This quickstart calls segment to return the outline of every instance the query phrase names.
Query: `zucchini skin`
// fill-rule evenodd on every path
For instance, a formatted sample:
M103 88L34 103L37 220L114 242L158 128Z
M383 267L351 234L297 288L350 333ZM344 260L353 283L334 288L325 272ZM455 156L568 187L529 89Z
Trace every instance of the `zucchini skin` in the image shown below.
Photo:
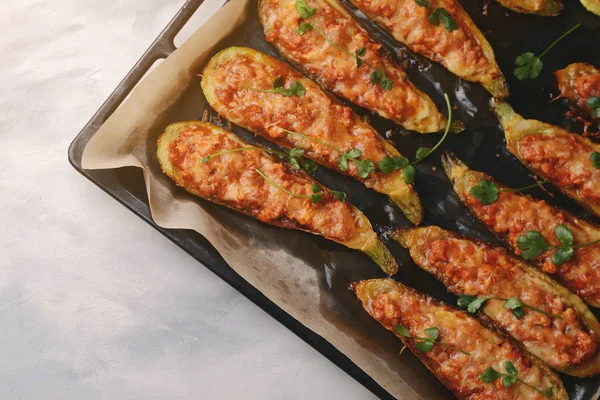
M350 0L354 5L401 43L405 45L413 51L441 64L455 75L468 81L481 83L494 97L505 98L509 96L508 86L496 61L492 47L457 0L441 0L435 3L435 7L442 7L449 12L458 25L458 29L452 32L448 32L442 23L436 26L430 23L428 19L432 11L415 3L414 0ZM433 37L439 38L434 42Z
M502 281L498 280L500 275L488 277L494 281L489 287L478 293L474 286L478 284L477 279L468 281L465 274L459 275L462 279L459 283L469 288L470 292L466 292L460 288L444 270L431 264L428 259L431 248L427 247L427 243L435 241L457 239L470 242L480 249L484 250L495 250L482 242L474 239L466 238L453 232L447 231L435 226L408 229L398 229L392 233L391 238L410 251L411 256L417 265L443 283L449 291L457 295L470 295L490 297L520 297L521 293L504 294L493 291L508 288L517 287L524 282L526 287L535 287L542 293L545 299L552 295L577 313L577 317L595 344L594 354L579 364L565 367L559 367L541 353L543 349L536 350L535 344L521 343L523 347L553 368L569 375L580 377L589 377L600 373L600 325L593 314L580 298L546 275L517 258L506 254L507 258L516 268L512 268L509 277ZM514 318L502 321L503 313L509 313L499 301L492 304L489 300L481 310L490 319L494 321L496 326L506 331L514 340L519 342L518 338L513 335L510 329L514 329ZM552 324L549 333L556 332ZM534 326L538 326L536 320L531 320ZM553 333L550 337L555 337L558 333ZM533 306L542 307L538 303ZM531 294L525 292L525 297ZM501 287L493 289L496 285Z
M600 216L600 205L583 198L577 189L571 186L565 186L560 184L557 180L538 169L534 169L522 156L519 146L519 141L529 135L540 135L550 138L566 138L574 141L582 146L588 147L595 151L600 152L600 145L593 142L587 138L546 123L540 121L525 119L520 115L515 112L509 104L497 99L491 99L490 103L493 111L499 119L501 125L504 130L508 150L515 156L527 167L539 176L546 179L557 187L562 192L596 215ZM599 182L592 187L600 188L600 179L595 179Z
M598 0L581 0L581 4L589 11L594 14L598 16L600 16L600 1Z
M554 74L557 80L560 97L566 98L569 102L587 115L586 116L592 120L600 121L600 118L595 118L587 106L587 102L590 97L595 96L600 97L600 70L592 65L587 63L573 63L561 70L557 70ZM596 0L596 1L600 8L600 0Z
M456 309L395 281L388 279L373 279L352 283L351 288L362 303L364 309L385 328L393 332L423 363L457 398L465 400L501 398L505 400L525 397L517 397L512 391L481 382L479 373L492 366L497 370L502 370L501 363L503 363L501 352L508 349L518 358L524 360L541 373L548 383L554 387L553 399L558 400L569 399L568 395L559 377L547 366L537 358L530 354L495 327L493 322L485 317L479 320L461 310ZM463 364L463 369L454 374L445 372L431 355L437 346L431 352L423 353L416 348L415 341L399 335L394 329L394 322L397 318L410 330L423 328L426 322L439 328L440 338L444 341L446 333L454 334L463 342L459 343L450 342L456 347L471 353ZM391 310L395 316L386 315L382 316L374 308L374 303L382 297L390 299L389 303L397 306ZM410 303L416 303L428 307L431 313L415 318L410 313ZM476 375L476 380L465 383L467 369L476 369L477 373L468 370L470 376ZM543 398L527 388L522 390L527 390L528 398L534 399ZM477 349L494 348L490 357L485 357L484 353ZM474 328L478 330L474 336L464 330L464 328ZM455 352L453 360L464 356Z
M274 226L305 231L340 243L352 249L360 250L374 260L387 274L394 275L398 269L398 264L383 243L372 229L371 224L361 211L349 204L341 210L355 226L343 226L355 233L344 240L339 240L328 233L326 227L310 227L311 219L304 223L282 214L273 219L260 219L261 211L269 210L262 205L257 208L255 204L243 200L249 196L253 202L259 195L260 186L249 186L244 190L232 190L237 188L215 181L216 187L209 194L194 186L198 177L211 175L212 171L200 171L208 163L196 162L214 153L214 150L220 151L249 145L234 134L215 125L198 121L189 121L170 124L159 137L157 147L157 157L162 171L178 185L194 195L214 203L219 204ZM211 159L209 163L222 163L219 167L230 166L233 170L238 164L243 166L240 177L232 180L237 183L244 181L254 182L255 177L263 185L268 187L268 183L257 176L247 176L243 174L253 168L275 167L274 172L283 174L283 178L292 177L304 186L318 184L321 188L326 189L303 171L295 171L289 165L278 160L263 152L260 160L242 155L245 151L239 151L229 156L231 160L221 161L222 156ZM191 158L195 164L190 171L184 171L173 162L171 151L183 134L201 138L196 142L192 142L193 148L184 158ZM319 212L319 205L326 207L328 203L340 202L326 195L322 203L314 204L308 199L304 199L302 205L307 214ZM209 139L213 136L225 139L225 143L236 143L222 147L216 146L201 137L202 134ZM266 205L277 202L268 191ZM193 183L189 182L191 175ZM233 193L227 190L231 188Z
M285 148L304 148L306 157L324 166L349 176L363 183L368 187L387 195L403 212L409 221L416 225L421 222L423 213L420 200L412 184L405 184L400 170L387 174L376 172L365 179L359 177L352 166L345 172L340 171L337 162L338 153L326 147L273 130L274 124L327 142L344 138L358 141L358 145L364 144L363 153L367 147L376 148L377 156L400 156L399 152L371 126L365 122L348 107L344 106L335 98L321 89L316 83L305 77L283 62L253 49L240 47L230 47L216 54L206 65L201 83L202 89L209 104L223 117L232 122ZM246 89L241 86L262 87L266 84L258 76L251 80L246 80L233 87L224 82L221 76L227 72L227 65L231 64L236 71L242 70L235 62L249 60L262 69L256 73L267 71L271 74L287 79L301 82L305 89L305 93L302 97L294 96L288 97L272 93L262 93ZM220 99L219 86L224 87L234 99L244 99L239 101L246 108L231 110L235 100L225 102ZM337 128L332 131L331 126L336 124ZM258 103L263 107L254 107ZM379 160L373 160L376 165Z
M539 16L557 16L564 8L563 4L558 0L495 0L504 7L518 13L527 14L531 14Z
M378 43L371 39L368 33L352 16L339 0L308 0L309 7L316 8L316 13L312 18L328 38L333 38L336 45L353 54L364 48L366 52L362 57L366 62L358 69L356 61L351 55L346 54L324 39L315 27L300 35L296 32L302 19L295 8L295 0L258 0L259 19L263 27L267 41L273 44L280 54L306 75L318 83L325 89L360 106L391 120L407 129L421 133L433 133L443 131L446 126L446 119L439 111L431 99L412 84L400 66L393 62L388 52ZM386 90L370 81L371 69L367 63L384 72L393 83L391 90ZM451 126L451 131L456 133L464 130L464 123L454 120Z
M519 251L515 241L510 239L507 230L501 232L494 230L493 226L484 222L477 210L473 206L469 189L476 185L478 181L485 179L496 184L499 189L506 190L512 189L499 184L490 176L481 172L470 169L450 152L445 152L442 158L442 165L453 186L458 197L472 215L482 221L491 232L512 251L516 253ZM530 196L516 192L501 194L496 202L501 205L504 200L504 196L518 197L528 203L530 207L537 210L534 215L538 218L526 218L524 213L518 210L521 223L544 227L548 224L547 219L551 219L557 223L562 221L572 228L573 234L577 243L584 241L600 239L600 227L585 220L581 219L558 207L547 204L540 205L539 201ZM588 304L595 307L600 307L600 272L594 276L590 276L590 272L585 270L592 261L586 259L579 261L577 256L581 249L575 249L576 257L567 264L565 272L559 266L555 273L548 272L555 279L579 296ZM543 263L551 262L551 255L543 254L535 260L530 260L538 269L543 270ZM575 275L581 275L587 277L587 286L582 288L577 285L578 281L572 281L568 276ZM551 209L551 214L543 221L538 216L542 209ZM551 243L553 239L544 233L544 229L540 229L545 239ZM585 263L580 270L576 273L579 263ZM585 238L580 239L580 232L584 232ZM524 228L521 232L512 231L512 233L526 233Z

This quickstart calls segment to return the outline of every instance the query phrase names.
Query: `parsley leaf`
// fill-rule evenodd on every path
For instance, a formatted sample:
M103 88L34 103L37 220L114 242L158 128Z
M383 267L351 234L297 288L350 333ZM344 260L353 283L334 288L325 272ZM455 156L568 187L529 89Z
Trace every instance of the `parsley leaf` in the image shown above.
M429 338L433 340L434 340L438 339L439 335L439 329L436 327L432 327L424 330L424 331Z
M534 259L538 257L543 253L548 250L552 248L545 240L539 232L535 231L529 231L524 235L520 236L517 240L518 248L522 251L522 255L524 259L530 260Z
M427 352L431 351L433 349L434 345L433 341L428 340L424 340L416 343L416 348L421 351L426 353Z
M367 159L363 160L353 160L353 161L357 168L357 170L359 177L364 179L375 172L375 169L374 164L371 160Z
M403 171L403 174L402 174L404 182L408 184L412 184L414 181L415 176L416 172L416 168L412 165L408 165Z
M481 379L483 383L491 383L497 380L502 374L498 372L494 369L494 368L490 367L481 375Z
M507 375L502 378L502 381L503 387L507 388L511 386L517 382L517 377L514 375Z
M289 97L295 95L299 97L304 95L305 93L305 89L302 84L298 81L294 81L287 89L283 87L278 87L272 90L274 91L274 92L282 94L285 96Z
M318 169L318 164L313 161L306 158L302 158L300 161L300 166L301 164L302 169L308 173L312 173Z
M289 155L293 158L300 157L304 155L304 149L298 148L293 148L292 150L291 148Z
M429 16L429 22L436 26L440 24L440 19L448 32L452 32L457 29L458 29L458 25L451 15L446 9L442 8L438 8Z
M341 202L345 202L347 198L347 197L346 193L338 191L333 190L329 191L334 195L337 200Z
M432 149L428 147L420 147L422 148L418 148L416 152L416 159L423 159L427 157L432 151Z
M592 152L590 156L590 160L591 160L594 167L598 169L600 169L600 152Z
M370 75L370 80L372 84L376 85L380 83L384 75L384 72L381 70L373 70Z
M399 169L402 169L408 166L410 162L407 157L401 156L386 156L381 160L379 161L378 166L379 171L385 174L390 173Z
M574 255L574 249L571 247L568 247L564 248L560 248L553 253L551 258L552 262L556 265L560 265L565 263L572 259Z
M577 24L559 37L553 42L538 56L531 52L527 52L520 55L515 59L515 63L517 66L514 71L514 75L520 80L533 79L537 78L543 68L543 63L541 59L545 54L564 38L578 28L579 28L581 24Z
M508 310L511 310L514 316L518 319L519 319L523 318L524 314L524 310L523 308L525 304L521 302L521 300L517 297L510 297L504 304L504 308Z
M480 309L489 298L484 296L479 297L466 295L460 295L457 303L458 307L466 310L471 313L477 313Z
M571 230L565 225L564 224L560 224L556 227L555 232L556 236L562 244L564 246L570 246L573 244L574 240L573 234Z
M483 180L478 181L477 185L472 187L470 190L470 193L474 198L479 199L479 202L484 205L488 205L494 203L498 198L499 190L496 184L486 179L481 179Z
M304 18L309 18L313 16L316 12L316 8L312 8L308 6L307 2L304 0L296 0L295 5L295 7L298 13Z
M312 24L307 22L302 22L304 23L300 23L299 27L296 31L296 32L298 35L302 35L313 28Z
M600 108L600 97L596 96L590 96L587 101L587 107L591 109L593 109Z
M510 374L513 375L517 375L518 373L517 369L515 368L513 363L512 362L507 360L506 362L505 360L505 371Z
M341 170L339 171L346 172L348 169L348 159L344 154L340 154L340 155L337 162L338 164L338 168Z
M404 337L411 337L411 335L407 327L404 326L397 324L394 329L397 334Z
M515 59L515 63L517 66L514 71L514 75L520 80L534 79L538 77L540 73L543 68L543 62L534 54L530 52L527 52L520 55Z
M415 3L420 6L424 7L431 8L427 0L415 0Z
M462 309L466 309L470 303L471 303L477 298L476 296L466 295L459 295L458 297L457 306Z

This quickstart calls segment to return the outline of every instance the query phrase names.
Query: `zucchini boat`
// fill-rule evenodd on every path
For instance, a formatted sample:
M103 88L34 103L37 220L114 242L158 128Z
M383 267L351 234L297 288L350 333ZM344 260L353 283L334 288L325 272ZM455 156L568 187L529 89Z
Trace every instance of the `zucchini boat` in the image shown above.
M569 397L559 377L538 359L525 351L517 344L493 327L493 323L486 319L481 320L389 279L373 279L355 283L351 286L366 311L385 328L393 332L425 365L442 383L460 399L467 400L498 399L507 400L520 399L539 400L544 399L565 400ZM510 375L516 378L505 378L493 372Z
M596 15L600 16L600 0L581 0L581 4L589 11Z
M423 133L439 132L445 129L446 121L431 99L412 84L403 70L391 60L389 53L378 43L371 39L367 32L338 0L259 0L258 5L259 18L265 31L266 40L274 45L284 57L322 86L335 94L397 123L407 129ZM452 132L462 131L464 124L454 120Z
M552 279L501 248L493 248L482 242L466 238L435 226L410 229L400 229L392 232L392 239L408 249L417 265L443 283L451 293L461 296L459 305L468 306L470 312L477 312L480 307L483 313L530 352L555 369L573 376L588 377L600 373L600 354L598 350L600 338L600 324L582 300Z
M540 16L557 16L564 8L563 4L558 0L495 0L504 7L518 13L528 14L532 14Z
M495 97L504 98L509 96L508 86L500 69L495 59L493 49L483 35L457 0L438 0L432 3L431 8L419 4L413 0L350 0L355 6L389 33L398 41L413 51L441 64L452 73L459 77L472 82L478 82ZM456 29L449 30L442 24L435 25L430 22L430 17L440 9L445 10L456 23Z
M399 152L370 125L338 100L324 91L315 83L302 75L285 63L253 49L237 47L231 47L220 52L210 60L204 70L201 85L208 103L224 118L283 147L302 149L305 156L326 167L346 174L379 192L388 195L412 223L419 224L422 218L422 208L419 198L411 184L404 183L401 169L388 174L376 172L374 166L385 157L400 156ZM303 88L295 95L284 95L279 91L271 89L276 79L280 88L292 87ZM340 163L340 157L357 148L361 154L354 161Z
M520 160L527 167L556 186L564 193L569 196L600 217L600 167L598 169L600 145L584 137L552 125L535 120L527 120L515 112L509 104L492 98L491 105L504 130L508 150Z
M566 98L569 102L583 111L591 118L600 121L600 69L586 63L572 63L564 69L558 70L554 73L557 80L560 97ZM596 102L594 97L598 99Z
M371 224L361 211L346 202L338 200L331 192L302 171L296 171L287 164L271 156L263 149L251 146L229 131L208 123L195 121L170 124L158 140L157 157L163 172L191 194L238 211L271 225L305 231L342 244L350 248L362 251L372 259L390 276L397 272L398 266L394 258L372 229Z
M474 216L480 220L492 233L515 253L521 255L518 242L520 237L526 236L529 231L538 232L547 244L560 247L561 243L555 232L560 225L566 226L572 233L575 245L594 242L600 239L600 227L577 217L567 211L499 184L491 177L481 172L471 170L451 153L444 153L442 164L458 197ZM537 268L551 275L555 279L582 298L586 303L595 307L600 307L600 242L596 245L574 248L574 253L570 261L557 265L551 260L555 250L544 251L536 257L528 257ZM496 186L497 199L489 204L484 204L471 194L471 190L483 181L489 182Z

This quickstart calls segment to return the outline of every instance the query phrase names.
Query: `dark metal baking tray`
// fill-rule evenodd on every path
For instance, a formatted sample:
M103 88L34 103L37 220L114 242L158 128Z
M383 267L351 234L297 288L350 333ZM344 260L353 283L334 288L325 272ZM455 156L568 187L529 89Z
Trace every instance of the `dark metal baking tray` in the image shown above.
M222 258L206 239L194 231L163 229L152 222L141 169L125 168L106 170L84 170L80 164L84 147L100 127L118 107L155 62L166 57L175 50L174 38L203 2L203 0L188 0L70 145L69 160L75 169L183 249L379 397L389 399L393 397L333 346L286 313L238 275ZM491 4L488 18L482 15L483 4L476 0L464 0L463 4L478 25L498 34L489 36L512 90L511 102L517 110L528 117L541 119L580 132L582 127L563 118L564 106L558 102L548 104L550 75L555 68L567 66L560 58L569 62L584 61L600 64L599 55L587 50L595 48L594 37L600 34L600 19L586 12L578 5L567 5L567 9L560 17L547 19L510 13L495 4ZM484 109L488 95L478 86L458 81L439 66L432 65L420 58L408 55L385 34L363 19L367 28L394 53L395 57L409 65L408 72L412 80L430 93L441 90L433 77L443 76L442 88L454 93L455 102L460 100L461 111L457 115L468 123L473 113L480 123L475 130L452 139L451 149L475 168L490 173L504 182L516 187L529 180L527 170L504 150L500 132L490 112ZM440 169L438 157L431 157L431 164L421 166L419 172L423 179L417 181L417 189L421 195L426 212L425 224L437 224L443 227L477 236L493 242L493 238L476 222L462 211ZM580 46L556 49L545 57L546 66L539 80L519 83L511 75L513 58L524 51L538 51L562 31L582 20L586 25L577 32ZM374 125L383 132L391 128L390 138L402 143L405 154L413 154L418 145L431 144L439 137L425 137L407 133L375 117ZM409 268L403 282L449 302L453 300L434 279L415 268ZM600 379L579 379L561 376L573 399L594 400L600 392ZM362 204L373 221L389 221L388 215L379 206L379 197ZM551 188L552 202L596 221L573 202ZM264 47L264 39L260 38L241 43L275 55L274 51ZM333 177L320 173L319 178L329 185ZM536 190L535 195L550 200L549 194ZM226 44L237 44L234 40L225 40ZM399 261L409 263L401 254ZM361 200L365 196L356 195L356 200ZM252 32L256 27L245 28ZM452 214L460 212L454 219Z

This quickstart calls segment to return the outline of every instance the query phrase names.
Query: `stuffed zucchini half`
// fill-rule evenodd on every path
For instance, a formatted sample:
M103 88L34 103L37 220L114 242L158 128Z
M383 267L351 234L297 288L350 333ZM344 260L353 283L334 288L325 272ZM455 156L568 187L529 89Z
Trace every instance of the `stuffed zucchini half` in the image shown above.
M532 14L540 16L557 16L564 8L563 4L558 0L495 0L504 7L516 12L526 14Z
M372 40L367 32L338 0L258 0L259 17L266 35L266 40L274 45L282 55L323 87L337 95L395 122L407 129L423 133L439 132L445 129L446 121L431 99L412 84L403 70L391 60L389 55L380 44ZM453 121L453 131L458 132L465 127L461 122Z
M397 273L398 266L392 255L372 229L370 222L358 209L344 201L338 200L332 192L319 184L307 174L271 156L263 149L251 146L232 133L214 125L196 121L170 124L158 140L157 156L163 172L188 192L207 200L230 208L272 225L306 231L340 243L350 248L362 251L375 261L389 275Z
M549 246L560 246L561 243L556 233L560 226L567 227L571 233L575 246L585 244L585 246L573 248L573 254L570 260L556 264L552 258L557 249L549 249L538 254L526 255L532 263L578 295L587 303L595 307L600 307L600 243L593 245L586 245L600 240L600 227L577 217L564 210L505 186L499 184L491 177L481 172L471 170L451 153L445 153L442 159L442 163L458 197L474 216L484 223L488 229L514 252L520 255L524 252L519 248L519 241L531 232L537 232ZM481 182L492 188L492 203L489 198L482 200L481 194L475 189ZM471 193L473 189L478 198Z
M433 25L429 19L435 11L412 0L351 0L354 5L393 36L397 40L405 45L413 51L441 64L455 75L468 81L481 83L494 97L504 98L509 96L508 86L500 69L495 59L493 49L483 35L457 0L438 0L431 3L437 9L443 8L456 23L456 29L449 31L443 24Z
M367 312L387 329L393 332L426 366L442 383L460 399L469 400L496 399L508 400L525 399L536 400L546 399L565 400L569 398L559 377L538 359L525 351L517 344L494 328L488 319L480 321L472 316L389 279L373 279L352 284L352 288ZM507 375L515 377L501 379Z
M583 301L551 278L500 248L493 248L481 242L469 239L435 226L394 231L391 238L408 249L416 264L442 282L450 292L459 296L459 306L463 306L472 312L481 311L529 351L553 368L570 375L586 377L600 373L600 353L598 348L600 339L600 325Z
M418 225L422 218L422 208L419 198L411 184L405 183L401 170L386 174L376 171L375 166L385 157L401 156L397 150L371 126L338 100L325 92L314 82L300 74L284 62L249 48L231 47L220 52L211 59L203 71L202 88L209 104L222 116L232 122L289 149L301 149L305 156L326 167L346 174L379 192L388 195L393 202L397 204L411 222ZM360 154L353 162L344 155L353 153ZM273 81L278 81L279 90L273 88ZM297 88L295 94L283 91Z
M581 0L581 4L589 11L595 14L596 15L600 16L600 0Z
M600 153L600 144L595 143L587 138L546 123L535 120L527 120L515 112L510 105L492 98L492 108L497 116L504 130L508 150L514 155L527 167L556 186L563 192L597 215L600 215Z
M600 69L586 63L574 63L561 70L557 70L555 74L560 92L560 96L566 98L569 102L583 111L591 118L600 121ZM594 97L598 99L596 102Z

